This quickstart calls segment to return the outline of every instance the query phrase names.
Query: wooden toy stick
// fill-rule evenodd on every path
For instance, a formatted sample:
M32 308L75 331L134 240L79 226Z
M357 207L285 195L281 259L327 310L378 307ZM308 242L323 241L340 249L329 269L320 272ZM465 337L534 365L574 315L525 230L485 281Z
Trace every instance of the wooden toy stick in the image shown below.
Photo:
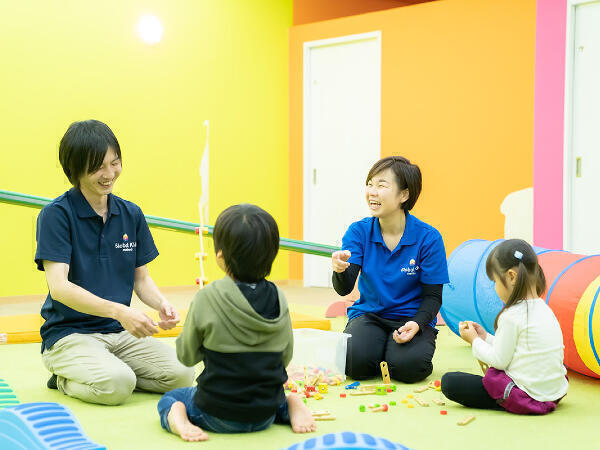
M350 390L349 394L352 396L369 395L373 395L375 394L375 390L360 390L362 391L354 390Z
M314 417L314 420L317 421L331 421L336 420L336 416L331 415L327 415L325 416L320 416Z
M413 392L417 393L421 393L427 391L429 388L429 386L421 386L421 387L414 389Z
M312 411L312 416L315 417L330 415L331 415L331 412L328 410L315 410L317 411Z
M459 421L458 420L457 425L462 426L464 426L470 423L475 420L475 416L471 415L465 417Z
M383 384L391 384L390 376L389 374L388 365L386 361L381 361L380 366L382 374Z
M445 405L445 401L444 401L440 399L434 399L432 400L436 405L443 406Z
M429 405L429 403L418 397L414 397L415 402L419 404L420 406L424 407L428 407Z

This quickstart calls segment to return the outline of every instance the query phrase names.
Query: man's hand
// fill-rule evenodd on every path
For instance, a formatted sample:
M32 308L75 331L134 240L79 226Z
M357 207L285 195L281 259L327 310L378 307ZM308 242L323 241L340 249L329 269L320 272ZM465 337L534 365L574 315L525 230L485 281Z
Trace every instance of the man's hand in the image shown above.
M347 250L341 250L333 253L332 256L332 268L335 272L340 273L344 272L351 264L347 262L351 255L351 252Z
M408 321L401 327L394 331L392 336L395 342L399 344L407 343L412 340L412 339L420 329L419 325L413 321Z
M473 325L474 322L467 321L459 322L459 331L461 338L470 344L478 337L478 333Z
M116 315L116 320L120 322L124 329L137 338L143 338L158 333L158 329L153 321L145 314L128 306L123 306Z
M180 320L180 317L177 311L167 300L163 300L159 308L159 316L161 320L157 325L164 330L168 330L174 328Z

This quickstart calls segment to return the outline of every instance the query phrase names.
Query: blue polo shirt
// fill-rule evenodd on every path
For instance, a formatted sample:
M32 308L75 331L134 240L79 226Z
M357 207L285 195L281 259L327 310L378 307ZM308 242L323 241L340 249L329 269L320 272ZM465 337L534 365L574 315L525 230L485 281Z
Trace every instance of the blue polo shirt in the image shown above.
M445 249L441 235L436 229L406 212L406 223L403 235L396 248L390 251L384 243L378 218L369 217L353 223L348 229L342 240L342 249L351 251L351 256L348 261L361 267L358 285L360 297L348 310L348 316L350 320L366 313L373 313L383 318L396 320L405 317L414 317L418 310L422 300L420 283L427 284L444 284L449 282ZM430 325L435 326L435 319Z
M43 271L43 260L69 264L68 280L101 298L129 306L132 298L135 269L148 263L159 255L142 211L137 205L110 194L108 200L108 213L106 223L92 208L78 188L72 188L43 208L38 216L36 233L37 247L35 258L38 269ZM42 307L41 314L45 321L41 328L42 352L60 339L73 333L108 333L124 331L121 324L113 319L95 316L79 312L53 299L49 293Z

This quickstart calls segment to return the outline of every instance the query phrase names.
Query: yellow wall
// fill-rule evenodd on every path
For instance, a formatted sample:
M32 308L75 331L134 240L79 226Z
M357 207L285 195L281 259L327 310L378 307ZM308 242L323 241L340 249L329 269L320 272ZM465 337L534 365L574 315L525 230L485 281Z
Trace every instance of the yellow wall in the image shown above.
M437 228L443 236L448 254L465 240L477 238L496 239L503 236L504 217L499 206L508 193L533 185L533 98L535 51L535 0L443 0L293 27L290 31L290 205L290 237L298 239L302 236L302 56L304 42L378 30L382 32L381 156L397 154L406 156L421 167L423 174L423 191L413 214ZM290 278L302 278L301 258L290 252Z
M292 1L189 0L168 2L153 0L60 1L27 0L0 3L0 131L2 150L0 161L0 189L54 198L70 187L58 163L58 142L70 122L94 117L107 123L114 131L122 147L124 169L114 192L140 205L146 214L197 222L200 187L198 168L205 139L203 120L210 119L210 224L214 223L217 213L229 205L242 202L257 203L275 216L283 236L288 235L288 30L292 22ZM33 267L36 210L0 203L0 296L42 293L46 291L44 276ZM149 266L156 283L163 286L192 284L198 272L192 255L199 249L196 236L153 229L153 234L161 255ZM135 28L139 15L145 12L158 15L164 27L163 41L153 48L146 45L137 37ZM288 259L284 252L273 267L272 279L288 279ZM221 277L210 252L209 278Z

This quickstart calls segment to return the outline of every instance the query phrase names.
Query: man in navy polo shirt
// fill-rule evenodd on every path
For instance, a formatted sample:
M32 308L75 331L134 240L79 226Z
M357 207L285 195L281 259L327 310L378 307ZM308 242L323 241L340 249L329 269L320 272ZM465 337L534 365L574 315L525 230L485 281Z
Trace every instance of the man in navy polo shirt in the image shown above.
M367 178L366 197L372 216L353 223L343 237L342 250L332 253L333 286L339 295L347 295L352 291L359 273L358 288L361 296L348 310L348 322L345 332L350 334L346 362L346 374L355 379L364 379L380 374L380 361L386 361L392 378L409 383L420 381L430 375L433 369L432 361L437 333L435 326L437 314L441 306L443 284L449 281L443 239L436 229L409 214L421 191L422 181L420 169L405 158L395 155L378 161L371 169Z
M136 388L161 393L180 387L191 386L195 371L178 362L174 348L149 336L158 332L157 326L166 329L173 328L179 320L178 313L161 293L150 276L146 265L157 257L158 252L141 209L136 205L111 194L114 184L122 170L120 145L107 124L94 120L72 123L60 142L59 157L63 170L74 187L43 208L37 219L37 248L35 259L39 270L45 271L49 292L41 312L45 322L41 328L43 362L53 375L48 382L48 388L56 388L65 394L88 402L112 405L123 403ZM130 307L133 289L145 304L159 311L160 322L156 324L145 314Z

